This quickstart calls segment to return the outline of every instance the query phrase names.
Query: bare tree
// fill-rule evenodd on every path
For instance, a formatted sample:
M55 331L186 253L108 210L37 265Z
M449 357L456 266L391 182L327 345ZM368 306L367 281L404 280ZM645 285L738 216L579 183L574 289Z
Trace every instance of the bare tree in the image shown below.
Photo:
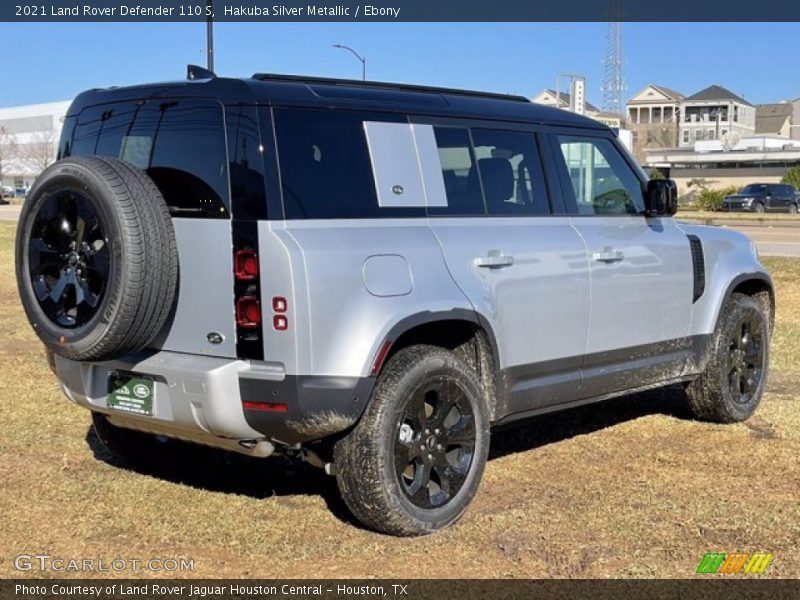
M21 158L32 171L38 174L54 162L56 153L55 151L56 135L55 130L51 127L50 129L34 134L30 142L25 144L20 148Z
M0 126L0 182L2 182L4 174L4 168L12 161L19 157L19 147L14 136L5 128Z

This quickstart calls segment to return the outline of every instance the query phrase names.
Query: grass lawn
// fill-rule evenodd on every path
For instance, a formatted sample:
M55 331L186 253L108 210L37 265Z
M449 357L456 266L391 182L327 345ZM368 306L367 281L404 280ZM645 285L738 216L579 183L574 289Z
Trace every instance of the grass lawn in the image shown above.
M491 458L480 491L466 517L453 529L421 539L398 539L367 532L352 523L338 497L335 481L314 468L277 459L255 460L205 449L184 450L181 469L171 466L168 455L158 472L136 472L114 463L89 432L89 413L64 399L19 305L13 273L13 224L0 222L0 501L0 577L21 577L13 568L14 555L42 553L64 558L194 558L192 577L583 577L691 577L705 552L770 551L775 557L764 576L800 578L800 364L800 259L765 259L777 286L778 312L769 389L757 414L745 424L722 426L689 421L678 390L652 392L538 418L493 435Z

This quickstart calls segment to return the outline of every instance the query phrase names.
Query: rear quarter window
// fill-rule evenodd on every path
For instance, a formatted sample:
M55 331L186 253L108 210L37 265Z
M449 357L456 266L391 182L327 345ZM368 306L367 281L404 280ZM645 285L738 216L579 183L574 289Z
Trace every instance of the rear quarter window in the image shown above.
M285 219L350 219L424 216L424 207L379 206L364 123L375 122L408 122L402 115L386 113L317 109L275 108L273 114L278 153Z

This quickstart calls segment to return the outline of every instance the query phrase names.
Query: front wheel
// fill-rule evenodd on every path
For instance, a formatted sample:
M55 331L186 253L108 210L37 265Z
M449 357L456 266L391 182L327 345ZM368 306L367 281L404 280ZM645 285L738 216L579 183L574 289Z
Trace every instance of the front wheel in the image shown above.
M757 204L756 202L754 209L756 213L764 213L765 211L765 207L763 203L759 202Z
M334 453L338 484L345 503L357 519L372 529L390 534L407 536L427 534L448 527L462 516L477 490L486 463L489 446L489 415L479 379L474 371L451 352L437 347L418 345L401 350L388 362L380 376L369 406L357 426L335 446Z
M690 408L696 417L703 420L721 423L741 422L750 417L759 405L766 383L769 360L770 321L763 304L753 297L735 293L723 307L717 328L712 339L711 354L705 369L699 378L689 384L686 389Z
M797 214L798 212L798 206L795 204L790 204L789 207L789 213L792 214Z

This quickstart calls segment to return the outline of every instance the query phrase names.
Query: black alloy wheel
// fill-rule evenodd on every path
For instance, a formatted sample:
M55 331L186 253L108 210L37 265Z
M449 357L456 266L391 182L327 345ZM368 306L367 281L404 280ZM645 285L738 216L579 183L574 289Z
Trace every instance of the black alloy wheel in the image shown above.
M728 348L728 378L731 395L738 404L746 404L750 402L760 385L764 370L765 356L764 348L765 334L764 328L765 324L763 319L757 319L749 315L740 320L733 329Z
M75 328L86 324L96 315L104 295L111 268L109 245L97 209L92 201L78 190L59 190L45 200L34 220L30 236L28 268L35 296L44 314L55 324L63 328Z
M406 496L415 505L424 509L436 508L446 503L461 490L472 465L477 437L473 410L465 394L454 381L441 378L422 384L408 400L399 425L394 448L396 474Z

